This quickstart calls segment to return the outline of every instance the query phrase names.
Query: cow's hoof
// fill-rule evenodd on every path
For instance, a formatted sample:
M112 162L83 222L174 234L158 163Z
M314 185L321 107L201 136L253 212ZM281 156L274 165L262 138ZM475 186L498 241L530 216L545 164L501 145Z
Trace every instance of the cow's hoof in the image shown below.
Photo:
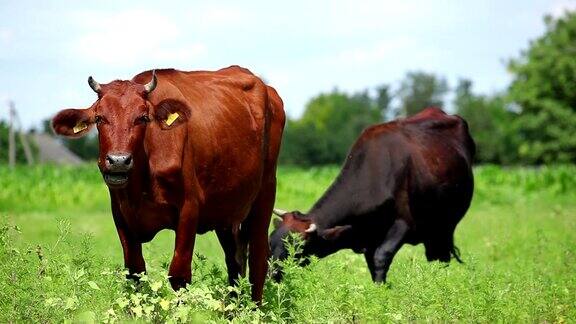
M374 283L378 284L376 285L381 285L386 283L386 275L382 274L376 273L373 279Z
M170 277L169 279L171 286L175 292L182 288L186 289L186 285L190 283L190 279L185 278L181 277Z
M136 282L136 283L140 282L140 278L145 274L145 271L141 271L143 272L138 272L130 273L126 274L126 279L128 280L132 280Z

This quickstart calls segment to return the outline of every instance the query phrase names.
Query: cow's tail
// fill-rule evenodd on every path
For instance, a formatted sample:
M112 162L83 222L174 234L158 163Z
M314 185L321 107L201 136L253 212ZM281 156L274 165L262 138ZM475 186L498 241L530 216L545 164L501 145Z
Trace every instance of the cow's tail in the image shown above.
M460 250L459 249L456 245L452 245L452 248L450 253L460 264L464 263L461 258L460 254Z
M453 234L451 233L449 234L445 233L435 237L425 242L426 254L428 261L433 261L437 260L443 262L449 262L452 258L456 259L459 263L463 263L460 254L460 250L455 246L454 241Z

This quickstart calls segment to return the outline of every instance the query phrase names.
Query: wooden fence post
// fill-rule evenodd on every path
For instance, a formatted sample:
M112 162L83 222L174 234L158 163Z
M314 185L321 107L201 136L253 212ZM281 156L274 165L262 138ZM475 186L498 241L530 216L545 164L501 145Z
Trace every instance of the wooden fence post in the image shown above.
M8 146L9 164L10 168L13 168L15 166L16 154L14 127L15 117L15 111L14 104L11 100L9 103L9 148Z
M23 132L22 128L22 124L18 114L15 108L14 104L13 104L15 119L18 123L18 128L19 138L22 144L28 165L33 165L34 163L34 159L33 154L27 139L27 135Z

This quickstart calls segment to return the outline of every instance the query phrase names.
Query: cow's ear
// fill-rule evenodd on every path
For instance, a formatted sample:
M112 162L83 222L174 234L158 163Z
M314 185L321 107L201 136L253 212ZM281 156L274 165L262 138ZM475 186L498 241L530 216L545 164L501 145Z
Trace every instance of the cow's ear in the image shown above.
M88 133L93 126L94 122L92 107L85 109L66 109L59 112L52 120L52 128L56 134L73 138L78 138L83 136Z
M188 105L183 102L179 100L171 99L165 99L156 105L154 109L154 119L159 125L162 129L171 129L179 126L186 123L190 116L191 111Z
M341 237L345 232L349 231L352 227L351 225L346 225L342 226L336 226L332 228L327 229L323 231L322 230L321 236L325 239L330 241L331 240L335 240Z

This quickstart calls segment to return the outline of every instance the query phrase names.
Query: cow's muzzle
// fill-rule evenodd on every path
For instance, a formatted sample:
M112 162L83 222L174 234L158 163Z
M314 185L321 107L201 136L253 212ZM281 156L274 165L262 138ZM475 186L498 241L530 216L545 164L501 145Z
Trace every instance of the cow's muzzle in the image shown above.
M117 153L115 154L107 154L105 162L105 167L103 172L103 176L106 183L109 187L122 187L126 185L128 181L128 172L132 169L133 165L133 159L131 154L125 153Z

